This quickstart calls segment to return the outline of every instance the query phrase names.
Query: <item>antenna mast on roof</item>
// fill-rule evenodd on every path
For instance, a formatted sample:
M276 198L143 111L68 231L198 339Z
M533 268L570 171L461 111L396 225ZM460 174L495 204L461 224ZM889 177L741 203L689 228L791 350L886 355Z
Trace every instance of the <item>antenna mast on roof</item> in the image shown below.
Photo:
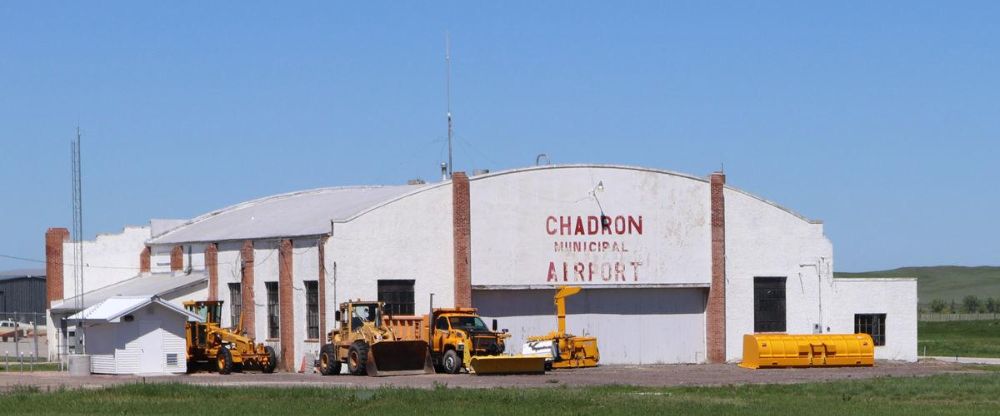
M446 54L445 58L446 62L446 83L447 117L448 153L448 169L447 174L448 178L451 178L453 170L452 147L453 132L452 121L452 115L450 109L450 35L446 30Z

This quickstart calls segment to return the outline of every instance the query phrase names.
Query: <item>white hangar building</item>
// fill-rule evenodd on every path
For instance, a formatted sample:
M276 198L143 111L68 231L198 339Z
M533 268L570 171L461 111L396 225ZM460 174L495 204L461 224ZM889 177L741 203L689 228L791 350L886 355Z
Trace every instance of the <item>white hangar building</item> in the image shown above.
M917 357L917 287L914 279L834 279L833 249L820 224L764 199L725 185L725 176L717 173L706 178L647 168L597 165L552 165L467 176L461 172L444 182L417 185L325 188L272 196L239 204L184 221L157 220L85 243L87 303L100 301L102 296L133 295L152 285L160 298L175 301L202 298L225 300L223 325L235 325L242 313L249 334L276 347L283 369L298 369L307 353L316 354L333 324L337 304L350 298L385 300L397 315L420 314L435 306L473 306L512 332L511 350L517 350L527 336L548 333L556 326L552 296L557 285L582 285L584 291L568 300L568 329L575 334L598 336L602 364L689 363L739 361L743 334L757 332L822 333L870 332L876 338L876 358L914 361ZM62 295L74 293L71 264L61 268L63 254L71 252L65 228L53 228L47 233L48 277L52 337L65 336L71 328L60 329L61 318L75 312ZM59 340L53 338L51 354L58 355Z

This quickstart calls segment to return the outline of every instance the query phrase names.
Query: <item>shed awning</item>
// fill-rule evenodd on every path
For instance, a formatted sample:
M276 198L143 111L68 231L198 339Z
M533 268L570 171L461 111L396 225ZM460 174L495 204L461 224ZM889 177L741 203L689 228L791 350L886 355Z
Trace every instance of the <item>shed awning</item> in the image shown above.
M95 305L113 297L141 297L150 298L154 296L165 297L172 293L185 289L207 284L207 277L205 271L195 271L188 274L162 273L144 274L104 287L83 294L82 301L79 306L76 297L64 299L50 308L53 313L64 313L77 312Z
M158 304L171 311L185 316L188 321L203 322L202 318L176 305L164 301L158 297L136 296L115 296L87 308L67 318L68 321L81 321L88 324L116 322L120 322L121 318L152 304Z

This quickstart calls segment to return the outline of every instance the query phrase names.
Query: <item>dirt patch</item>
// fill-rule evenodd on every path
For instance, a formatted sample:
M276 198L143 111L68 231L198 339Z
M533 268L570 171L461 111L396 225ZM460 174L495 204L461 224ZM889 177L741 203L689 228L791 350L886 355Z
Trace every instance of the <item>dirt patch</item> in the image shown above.
M432 375L382 377L278 373L272 374L240 373L223 376L211 373L167 376L118 376L96 375L76 378L57 372L17 373L0 373L0 388L5 390L18 386L34 386L44 391L62 388L90 388L129 383L183 383L218 386L329 387L377 387L386 386L424 388L470 388L587 386L616 384L643 386L709 386L713 385L802 383L850 379L864 379L882 377L913 377L947 373L977 373L983 370L959 364L929 360L913 363L879 362L875 367L837 368L775 369L748 370L729 364L626 366L604 366L587 369L553 371L543 375L521 375L487 376L436 374Z

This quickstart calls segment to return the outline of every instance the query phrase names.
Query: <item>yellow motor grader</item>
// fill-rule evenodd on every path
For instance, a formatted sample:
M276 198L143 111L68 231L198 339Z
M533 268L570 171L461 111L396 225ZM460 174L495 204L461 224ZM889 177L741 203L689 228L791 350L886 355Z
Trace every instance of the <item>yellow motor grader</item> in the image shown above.
M277 358L274 349L261 343L254 343L253 339L242 335L242 319L234 330L220 328L220 321L222 301L186 301L183 306L189 311L203 318L204 322L187 322L186 327L187 355L187 369L189 373L195 371L205 363L211 363L220 374L228 374L234 370L248 369L261 371L265 373L273 373L277 364Z
M596 337L575 336L566 332L566 298L580 292L582 288L571 286L560 286L554 298L557 314L557 330L545 335L528 337L527 342L523 345L522 353L526 355L539 355L547 358L546 366L553 368L576 368L597 366L600 358Z
M421 340L403 340L396 337L390 327L383 322L384 303L380 302L355 300L350 302L341 303L335 315L340 327L328 334L329 343L322 346L320 351L319 368L322 375L335 375L340 373L342 364L346 363L349 374L377 376L417 374L434 374L427 341Z

